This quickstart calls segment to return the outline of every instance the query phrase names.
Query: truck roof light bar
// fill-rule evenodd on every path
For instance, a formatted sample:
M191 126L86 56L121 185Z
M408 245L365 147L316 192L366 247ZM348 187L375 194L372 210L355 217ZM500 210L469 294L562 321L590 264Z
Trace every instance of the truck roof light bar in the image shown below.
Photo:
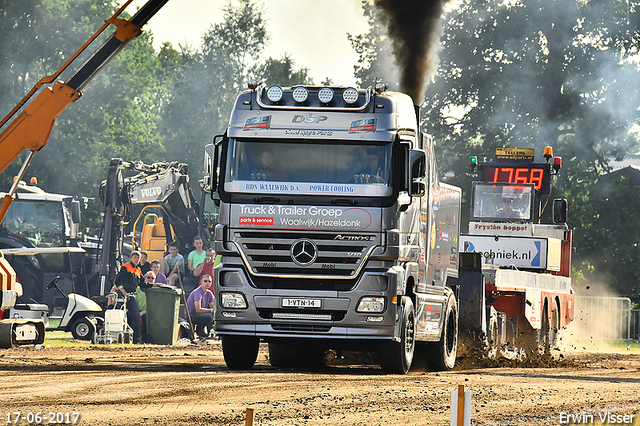
M351 105L345 100L348 106L331 106L325 105L332 100L326 101L327 93L321 91L326 88L331 91L333 96L334 92L342 93L349 91L347 97L351 100L353 91L358 95L358 99L360 98L358 90L351 88L344 89L324 87L317 91L318 97L322 105L301 105L293 95L293 92L301 88L306 90L310 93L314 91L312 87L310 91L308 87L298 86L292 90L279 88L283 91L283 103L287 102L284 93L291 93L289 99L293 99L298 104L292 104L286 105L265 103L263 99L263 93L267 91L267 97L271 102L275 102L268 95L270 89L280 86L273 85L267 89L264 84L257 82L256 85L257 86L256 101L259 106L264 109L308 110L316 110L320 109L324 110L357 112L366 109L369 105L374 94L372 87L368 87L365 91L364 101L360 105L356 105L357 99Z

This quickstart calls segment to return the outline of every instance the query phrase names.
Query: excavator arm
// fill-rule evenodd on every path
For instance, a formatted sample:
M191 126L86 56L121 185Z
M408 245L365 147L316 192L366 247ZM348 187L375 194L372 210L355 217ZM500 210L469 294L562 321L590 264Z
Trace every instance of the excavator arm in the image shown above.
M42 78L0 123L0 128L6 125L0 136L0 174L25 150L38 151L45 146L57 117L72 103L81 97L81 91L126 45L129 41L141 33L141 27L165 5L168 0L149 0L129 21L118 17L133 0L127 0L125 4L109 19L102 26L65 64L52 75ZM118 28L70 77L67 82L55 81L92 42L112 24ZM0 207L0 222L2 221L12 201L16 188L15 184L2 200ZM23 164L16 182L20 181L32 156L31 154ZM46 87L40 90L44 85L54 83L52 87ZM35 98L31 99L37 92L40 92Z

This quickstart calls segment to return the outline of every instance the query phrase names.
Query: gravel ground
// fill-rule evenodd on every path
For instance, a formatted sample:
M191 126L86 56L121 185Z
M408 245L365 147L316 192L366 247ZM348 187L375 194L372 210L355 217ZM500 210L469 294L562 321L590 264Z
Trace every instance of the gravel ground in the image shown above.
M511 360L479 363L463 363L453 371L440 373L415 371L403 376L383 374L378 368L362 366L329 367L317 370L282 370L269 366L266 345L262 345L256 366L250 371L231 371L225 366L219 341L197 346L111 345L69 347L59 346L15 348L0 351L0 403L6 420L13 420L17 411L27 418L17 424L35 424L35 413L42 413L44 425L69 413L71 422L79 412L79 425L244 425L246 408L254 409L254 425L449 425L451 391L462 385L472 393L472 425L542 425L581 424L567 415L591 414L586 424L597 424L600 416L615 415L617 420L634 420L630 424L640 425L640 352L622 350L618 353L595 352L586 348L580 351L555 353L553 359L537 363L517 363Z

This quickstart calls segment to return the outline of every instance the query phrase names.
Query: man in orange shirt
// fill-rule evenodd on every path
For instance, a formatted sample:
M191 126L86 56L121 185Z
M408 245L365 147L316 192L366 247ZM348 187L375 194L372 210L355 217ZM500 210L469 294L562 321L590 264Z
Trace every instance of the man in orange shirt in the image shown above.
M127 320L134 333L133 339L135 343L141 343L140 316L138 304L135 298L128 295L135 293L137 288L140 284L142 275L140 267L138 265L140 258L140 254L137 250L130 253L130 262L123 264L118 274L115 279L115 284L111 292L119 292L126 299L127 309Z

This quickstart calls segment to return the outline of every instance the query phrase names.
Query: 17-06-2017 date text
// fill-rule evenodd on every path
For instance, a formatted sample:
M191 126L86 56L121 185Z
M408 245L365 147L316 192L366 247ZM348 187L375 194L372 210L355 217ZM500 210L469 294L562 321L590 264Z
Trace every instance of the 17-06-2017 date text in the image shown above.
M80 420L80 413L76 412L68 413L70 412L44 412L46 413L38 412L29 412L25 413L15 411L17 412L6 412L6 424L35 424L39 425L62 424L79 424Z

